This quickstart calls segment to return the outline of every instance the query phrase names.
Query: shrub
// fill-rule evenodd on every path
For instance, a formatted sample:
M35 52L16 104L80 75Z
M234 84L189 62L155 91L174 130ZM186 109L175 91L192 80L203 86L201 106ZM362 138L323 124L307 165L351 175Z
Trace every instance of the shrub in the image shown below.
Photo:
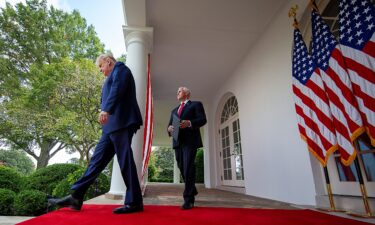
M167 183L173 183L173 179L167 178L153 178L149 181L152 182ZM182 178L181 179L182 181Z
M202 148L198 149L195 161L196 167L196 183L204 183L204 157L203 153L204 153Z
M15 197L14 206L15 213L16 215L25 216L37 216L46 213L47 207L47 198L46 194L40 191L36 190L25 190L18 193L19 194Z
M23 185L23 181L21 175L13 168L8 167L4 166L0 166L0 188L3 188L11 190L18 193Z
M85 171L85 169L79 169L73 173L68 175L68 177L60 182L59 183L56 187L53 192L53 195L57 197L63 197L70 194L71 192L70 188L72 185L74 183L82 176ZM85 200L90 199L103 194L109 191L110 184L109 179L105 174L101 173L95 182L90 186L85 195Z
M13 208L14 200L16 195L14 191L7 189L0 188L0 215L12 215L13 213Z
M54 164L37 170L28 177L28 181L27 188L42 191L48 194L52 194L52 193L54 189L60 181L66 178L69 174L74 172L83 167L80 167L82 166L71 164Z

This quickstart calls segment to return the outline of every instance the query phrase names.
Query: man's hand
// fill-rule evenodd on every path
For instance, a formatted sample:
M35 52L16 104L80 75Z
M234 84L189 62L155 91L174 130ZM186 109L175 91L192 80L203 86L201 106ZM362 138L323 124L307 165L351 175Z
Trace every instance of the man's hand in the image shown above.
M174 128L171 124L167 129L168 132L171 133L173 132Z
M109 114L107 113L109 112L101 111L99 115L99 116L98 120L101 125L103 125L107 123Z
M190 120L181 120L180 124L180 128L182 128L182 129L187 127L191 127L191 123Z

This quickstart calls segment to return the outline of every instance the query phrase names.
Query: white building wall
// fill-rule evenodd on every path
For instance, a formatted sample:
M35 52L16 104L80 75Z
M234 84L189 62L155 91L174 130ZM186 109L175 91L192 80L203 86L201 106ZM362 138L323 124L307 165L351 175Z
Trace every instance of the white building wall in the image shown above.
M209 144L211 168L215 162L216 174L211 176L211 186L220 185L220 180L217 175L220 167L215 157L217 137L217 126L213 124L217 119L217 107L220 103L222 97L229 92L233 92L238 101L245 174L245 188L246 194L297 204L315 205L315 189L309 153L305 143L301 140L297 126L291 83L291 56L293 33L292 21L287 15L290 7L295 4L299 5L301 15L306 7L308 1L298 1L294 0L284 6L268 27L265 27L265 32L231 76L218 90L210 101L209 119L210 140L204 144Z

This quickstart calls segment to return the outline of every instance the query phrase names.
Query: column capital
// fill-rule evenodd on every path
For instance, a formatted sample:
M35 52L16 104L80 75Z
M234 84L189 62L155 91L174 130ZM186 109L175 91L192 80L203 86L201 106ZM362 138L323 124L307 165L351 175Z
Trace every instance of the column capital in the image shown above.
M152 52L153 42L153 28L151 27L147 27L127 26L123 26L123 31L125 39L126 49L131 43L138 42L144 44L147 52L150 53Z

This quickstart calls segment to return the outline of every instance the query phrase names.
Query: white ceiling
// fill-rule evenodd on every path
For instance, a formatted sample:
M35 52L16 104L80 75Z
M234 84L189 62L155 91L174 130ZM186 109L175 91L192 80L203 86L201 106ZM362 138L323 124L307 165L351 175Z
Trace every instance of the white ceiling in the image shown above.
M176 97L176 91L179 86L187 86L192 92L192 100L210 100L211 94L227 80L251 49L280 8L285 4L288 0L123 0L126 25L153 27L153 48L151 56L151 71L154 101L154 140L153 145L169 145L170 141L165 133L171 109L178 104Z
M155 100L175 99L175 94L178 87L182 85L191 88L193 99L200 99L204 98L222 84L233 72L247 53L251 50L252 46L262 33L279 9L287 0L146 0L146 26L153 27L154 31L152 62L153 91Z

